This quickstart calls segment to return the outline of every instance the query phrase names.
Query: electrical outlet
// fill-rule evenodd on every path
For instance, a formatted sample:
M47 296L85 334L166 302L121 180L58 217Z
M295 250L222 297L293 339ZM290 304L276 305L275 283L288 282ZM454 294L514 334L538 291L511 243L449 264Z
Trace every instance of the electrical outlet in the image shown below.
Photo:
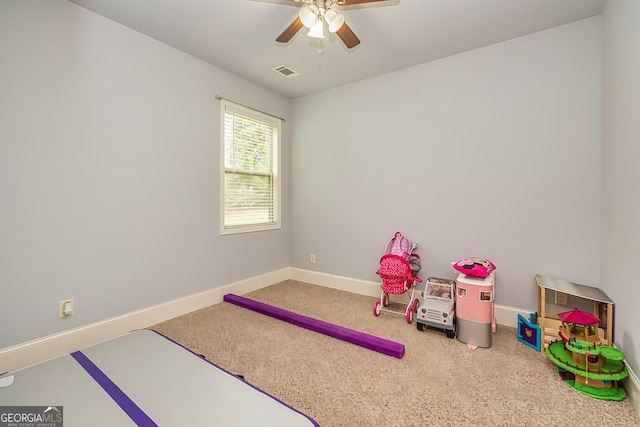
M312 254L314 253L310 254L310 263L312 264L316 264L316 254Z
M68 299L66 300L60 300L59 302L58 313L58 317L61 318L69 317L73 315L74 313L74 300L72 299Z
M555 296L554 300L555 304L560 305L564 305L564 306L568 305L568 294L562 292L556 291L555 292Z

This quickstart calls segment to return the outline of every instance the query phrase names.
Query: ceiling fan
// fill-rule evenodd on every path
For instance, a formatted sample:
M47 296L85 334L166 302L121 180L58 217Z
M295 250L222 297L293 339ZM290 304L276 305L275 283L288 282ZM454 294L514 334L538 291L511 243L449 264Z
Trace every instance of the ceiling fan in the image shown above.
M346 23L343 15L334 8L335 5L344 6L376 2L386 0L289 0L304 4L295 20L276 38L276 42L287 43L303 27L309 28L308 36L317 38L324 39L324 23L325 21L331 33L336 33L343 42L346 47L350 49L360 44L360 40Z

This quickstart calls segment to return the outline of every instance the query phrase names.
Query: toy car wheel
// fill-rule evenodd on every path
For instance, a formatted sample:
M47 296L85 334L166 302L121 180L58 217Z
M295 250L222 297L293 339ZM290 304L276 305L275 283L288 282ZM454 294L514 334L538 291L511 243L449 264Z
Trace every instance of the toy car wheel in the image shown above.
M422 322L417 322L417 328L419 331L423 331L424 329L424 324L420 323Z
M418 311L419 304L420 304L418 299L416 298L413 302L413 312L415 313L419 312Z
M382 297L382 303L384 307L390 306L389 305L390 303L390 299L388 294L384 293Z
M449 338L454 338L455 336L455 330L446 330L446 336Z
M376 317L380 315L381 309L381 305L380 301L376 301L374 304L373 309L373 313Z
M412 306L408 306L406 310L406 320L408 324L411 324L413 320L413 311Z

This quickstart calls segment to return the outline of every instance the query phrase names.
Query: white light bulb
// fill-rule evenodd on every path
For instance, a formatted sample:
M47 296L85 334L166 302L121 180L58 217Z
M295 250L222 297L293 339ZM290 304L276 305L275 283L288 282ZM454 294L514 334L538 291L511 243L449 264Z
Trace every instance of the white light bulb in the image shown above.
M307 36L315 38L324 39L323 25L323 21L321 20L317 20L316 24L311 29L308 33Z
M302 8L299 13L299 17L304 26L310 29L315 25L318 20L319 11L316 5L310 5Z
M328 25L329 31L332 33L334 33L340 29L345 22L344 15L343 15L332 9L328 9L325 13L324 17Z

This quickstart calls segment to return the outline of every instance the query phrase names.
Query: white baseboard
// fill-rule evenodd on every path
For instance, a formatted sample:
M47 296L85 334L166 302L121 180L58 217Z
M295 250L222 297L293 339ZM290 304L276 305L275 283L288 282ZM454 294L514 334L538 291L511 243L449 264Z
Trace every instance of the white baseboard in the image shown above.
M290 279L331 288L368 296L376 297L380 297L380 286L379 282L368 281L312 271L292 267L290 270Z
M289 279L373 297L380 297L380 283L376 282L356 279L290 267L178 299L58 333L0 350L0 373L33 364L122 334L137 329L145 328L181 315L221 302L225 294L230 293L241 295ZM517 328L517 314L527 317L533 311L495 304L494 308L497 324ZM637 376L630 370L629 377L621 382L636 412L640 415L640 383Z
M638 378L634 372L627 366L629 373L629 377L621 381L623 387L627 393L627 397L630 401L632 405L635 409L637 414L640 416L640 382Z
M221 302L226 293L243 294L289 279L290 269L286 268L206 291L135 311L54 334L6 348L0 350L0 374L9 371L55 357L122 334L132 330L145 328L178 316Z

